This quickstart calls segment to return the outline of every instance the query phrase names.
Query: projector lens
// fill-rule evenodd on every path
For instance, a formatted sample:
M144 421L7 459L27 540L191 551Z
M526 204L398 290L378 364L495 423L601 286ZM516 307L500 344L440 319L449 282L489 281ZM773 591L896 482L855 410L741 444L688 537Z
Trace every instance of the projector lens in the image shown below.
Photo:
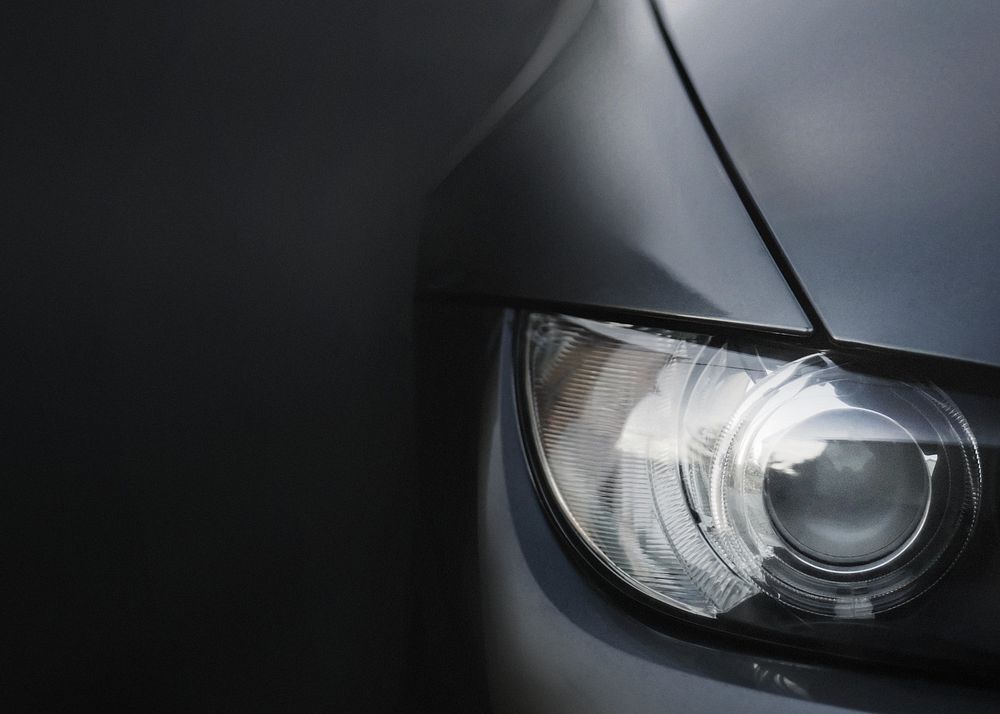
M930 478L923 452L906 430L888 418L868 411L841 409L818 413L791 428L772 445L765 459L763 494L770 518L781 537L806 558L833 565L866 565L898 550L916 530L929 506Z

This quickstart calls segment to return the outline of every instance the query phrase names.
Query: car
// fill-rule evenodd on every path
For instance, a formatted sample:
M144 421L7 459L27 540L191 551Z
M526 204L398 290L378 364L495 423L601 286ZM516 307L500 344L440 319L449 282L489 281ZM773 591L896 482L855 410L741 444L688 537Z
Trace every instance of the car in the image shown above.
M1000 436L1000 158L999 7L981 3L699 2L680 0L563 0L531 59L451 158L427 204L421 237L415 316L420 514L417 566L423 700L433 710L548 712L996 711L1000 631L994 595L1000 582L996 485Z

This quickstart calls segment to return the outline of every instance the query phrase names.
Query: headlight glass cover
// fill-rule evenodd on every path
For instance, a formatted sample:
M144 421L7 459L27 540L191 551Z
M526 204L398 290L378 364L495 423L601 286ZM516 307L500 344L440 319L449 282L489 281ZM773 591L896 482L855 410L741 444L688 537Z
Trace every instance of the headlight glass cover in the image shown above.
M899 612L937 588L967 551L983 509L982 461L976 439L963 413L949 395L929 382L890 378L824 352L756 341L715 339L702 335L534 313L526 318L523 378L530 432L535 443L543 491L583 548L616 580L644 599L691 616L772 629L783 625L821 641L833 625L863 641L894 647L881 622L900 620ZM955 650L969 644L957 635L948 644Z

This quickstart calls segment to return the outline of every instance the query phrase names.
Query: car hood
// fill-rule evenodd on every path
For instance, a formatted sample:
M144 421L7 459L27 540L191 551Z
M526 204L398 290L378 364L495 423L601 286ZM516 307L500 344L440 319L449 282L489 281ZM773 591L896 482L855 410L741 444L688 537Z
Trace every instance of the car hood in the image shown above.
M714 128L825 328L834 340L1000 366L1000 71L1000 47L995 34L1000 22L1000 3L810 2L768 0L725 3L696 0L658 0L669 35Z

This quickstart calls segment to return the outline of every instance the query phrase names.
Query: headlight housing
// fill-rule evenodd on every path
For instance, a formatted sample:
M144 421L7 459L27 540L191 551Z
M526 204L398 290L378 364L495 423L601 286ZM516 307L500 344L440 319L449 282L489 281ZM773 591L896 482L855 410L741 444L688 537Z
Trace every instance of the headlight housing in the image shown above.
M944 391L927 382L891 378L826 353L758 341L720 340L701 335L533 313L526 320L523 380L530 432L535 443L541 488L579 544L622 586L665 609L733 626L814 641L843 640L848 631L861 649L898 646L900 638L886 635L884 623L900 619L897 608L922 601L967 551L983 506L982 466L977 442L961 410ZM948 650L962 650L963 642L950 642Z

